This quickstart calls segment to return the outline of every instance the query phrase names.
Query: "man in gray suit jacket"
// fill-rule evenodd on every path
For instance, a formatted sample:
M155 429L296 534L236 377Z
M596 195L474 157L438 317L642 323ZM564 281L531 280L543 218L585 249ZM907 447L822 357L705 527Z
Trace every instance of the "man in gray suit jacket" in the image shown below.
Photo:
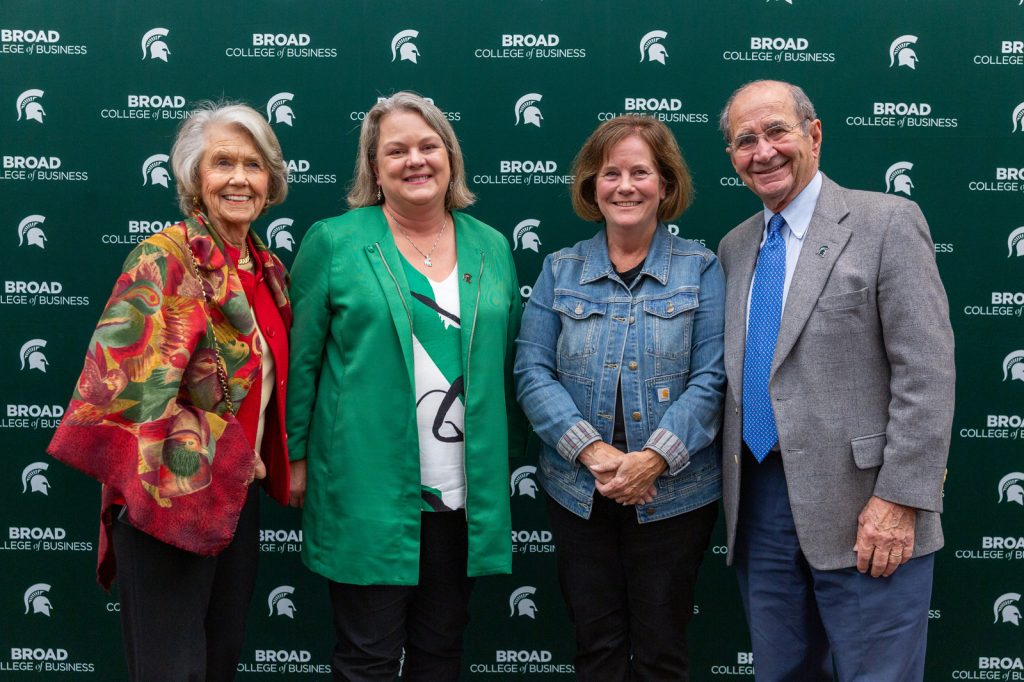
M728 383L723 430L723 483L730 563L735 563L751 633L757 680L832 680L833 662L841 680L922 680L934 552L944 544L939 520L954 401L954 354L947 300L937 269L929 229L917 204L894 196L841 188L818 170L823 127L806 95L796 85L762 80L737 89L722 112L721 125L735 170L766 207L731 231L720 243L719 256L727 276L725 360Z

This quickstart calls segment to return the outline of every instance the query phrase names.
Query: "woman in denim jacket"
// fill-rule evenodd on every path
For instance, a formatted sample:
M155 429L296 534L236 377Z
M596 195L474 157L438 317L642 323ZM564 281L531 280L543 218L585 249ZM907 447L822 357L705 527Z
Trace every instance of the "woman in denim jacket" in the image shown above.
M581 218L604 222L604 228L592 238L549 255L527 305L517 346L515 373L518 399L543 443L537 475L547 495L561 587L576 633L575 669L579 680L688 680L686 628L692 614L695 581L717 514L717 501L721 493L719 431L725 378L723 365L724 275L716 256L700 244L673 235L663 222L683 213L692 195L691 180L674 137L664 124L650 118L623 116L603 123L585 143L575 162L574 209Z

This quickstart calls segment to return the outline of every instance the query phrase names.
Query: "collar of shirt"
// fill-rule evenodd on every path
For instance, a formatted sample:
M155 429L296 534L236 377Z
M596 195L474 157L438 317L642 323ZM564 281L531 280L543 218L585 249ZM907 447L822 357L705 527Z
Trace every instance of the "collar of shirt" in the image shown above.
M783 209L782 214L786 222L781 232L788 245L795 239L799 244L803 241L819 197L822 185L822 176L819 170L805 188ZM760 244L763 245L767 237L767 225L774 214L765 206L763 218L765 225Z
M786 243L786 268L782 301L784 309L805 236L821 191L822 183L822 174L818 171L810 182L782 212L785 222L780 234ZM766 206L763 213L765 226L762 232L760 245L762 248L767 238L767 225L773 214ZM747 298L748 313L753 287L753 279Z

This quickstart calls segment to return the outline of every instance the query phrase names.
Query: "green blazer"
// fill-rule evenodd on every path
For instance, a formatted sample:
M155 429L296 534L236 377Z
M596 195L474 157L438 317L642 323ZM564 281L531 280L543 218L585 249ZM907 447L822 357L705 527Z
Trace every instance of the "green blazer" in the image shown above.
M418 582L421 499L419 449L414 398L411 298L400 255L380 207L367 207L315 223L303 239L292 269L293 322L287 412L288 447L292 460L307 459L307 487L303 517L303 562L312 570L338 583L414 585ZM526 435L514 396L511 368L522 308L515 268L506 239L492 228L462 213L454 213L458 257L462 358L465 386L465 465L467 485L468 576L511 572L511 525L509 503L509 455L519 455Z

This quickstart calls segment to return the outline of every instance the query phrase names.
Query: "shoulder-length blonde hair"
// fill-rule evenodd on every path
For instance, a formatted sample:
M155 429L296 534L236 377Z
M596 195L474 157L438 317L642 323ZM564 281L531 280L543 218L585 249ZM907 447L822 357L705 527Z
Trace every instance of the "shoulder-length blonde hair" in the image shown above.
M260 113L247 105L238 103L204 101L198 103L190 116L180 124L171 153L171 165L176 181L179 208L187 218L195 207L203 208L199 168L207 143L206 134L210 127L218 125L233 127L246 131L252 138L267 167L270 177L266 208L284 202L288 192L287 178L288 174L280 144L270 126Z
M356 208L380 204L374 168L380 137L380 123L384 116L396 111L409 111L419 114L424 120L442 139L449 159L451 183L445 197L445 210L462 209L474 203L476 198L466 185L463 155L455 132L442 111L430 101L415 93L408 91L401 91L377 102L366 115L362 123L353 180L347 198L350 208Z
M635 135L644 141L649 147L659 174L665 183L666 197L659 203L657 217L659 221L666 221L681 215L691 203L693 194L692 179L675 138L665 124L653 118L625 114L604 122L592 133L583 145L574 162L575 179L571 193L573 208L577 215L584 220L601 222L603 218L596 200L596 178L610 149L626 138Z

